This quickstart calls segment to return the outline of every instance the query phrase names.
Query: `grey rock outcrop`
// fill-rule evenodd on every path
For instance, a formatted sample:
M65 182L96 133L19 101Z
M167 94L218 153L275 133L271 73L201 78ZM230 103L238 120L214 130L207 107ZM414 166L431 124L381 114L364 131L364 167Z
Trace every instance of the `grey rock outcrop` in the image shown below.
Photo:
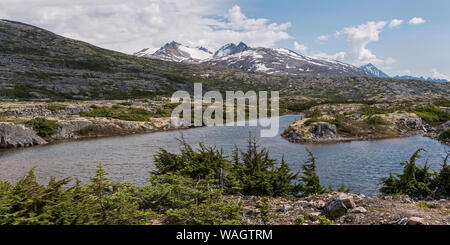
M436 132L439 133L440 133L450 128L450 121L447 121L447 122L443 124L438 127L437 126Z
M7 148L26 147L30 146L46 144L47 142L39 136L32 130L22 125L18 125L11 123L0 123L0 148Z
M333 139L338 138L337 130L335 125L334 124L326 123L317 123L311 127L310 131L313 135L314 138L319 139Z
M421 119L419 118L402 118L399 120L399 124L413 130L422 130L423 128L423 124Z
M73 121L59 121L57 127L57 133L54 138L61 139L77 138L75 132L92 125L92 122L84 120L77 120Z

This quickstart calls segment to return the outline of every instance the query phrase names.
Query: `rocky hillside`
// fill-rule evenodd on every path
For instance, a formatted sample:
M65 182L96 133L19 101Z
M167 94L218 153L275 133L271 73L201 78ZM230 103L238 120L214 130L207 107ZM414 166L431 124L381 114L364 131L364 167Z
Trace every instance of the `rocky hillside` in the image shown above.
M36 27L21 23L2 20L0 26L0 98L11 98L30 99L41 98L64 99L107 99L146 98L158 95L169 95L178 89L193 91L193 82L202 82L204 90L278 90L284 100L301 102L315 100L375 100L379 101L429 99L450 95L450 85L428 82L361 77L345 78L319 78L295 76L270 75L262 73L255 73L226 67L201 64L188 64L143 58L103 49L84 42L66 38Z

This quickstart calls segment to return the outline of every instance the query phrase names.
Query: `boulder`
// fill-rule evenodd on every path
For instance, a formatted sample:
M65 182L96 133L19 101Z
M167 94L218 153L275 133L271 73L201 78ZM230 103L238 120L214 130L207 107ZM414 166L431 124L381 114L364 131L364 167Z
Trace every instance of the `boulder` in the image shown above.
M330 218L335 219L337 219L347 213L347 209L343 201L341 200L335 200L335 199L327 203L326 208L326 210Z
M361 207L357 207L353 209L352 208L351 213L360 213L358 214L366 213L367 211L365 208Z
M416 217L412 217L407 220L406 225L427 225L427 224L423 218Z
M313 134L313 138L320 139L333 139L338 138L337 130L335 125L334 124L319 122L321 123L317 123L311 126L310 132Z
M328 214L332 219L336 219L346 214L347 210L355 208L356 206L352 196L348 195L344 193L340 193L335 196L335 198L326 204L325 208Z
M310 220L313 221L317 221L319 217L321 214L320 212L315 212L308 214Z
M30 146L46 144L47 142L39 136L33 130L28 128L23 125L19 125L12 123L0 123L0 148L7 148L26 147Z
M339 193L335 198L335 200L341 200L343 202L347 209L352 209L356 207L356 205L352 196L348 195L344 193Z

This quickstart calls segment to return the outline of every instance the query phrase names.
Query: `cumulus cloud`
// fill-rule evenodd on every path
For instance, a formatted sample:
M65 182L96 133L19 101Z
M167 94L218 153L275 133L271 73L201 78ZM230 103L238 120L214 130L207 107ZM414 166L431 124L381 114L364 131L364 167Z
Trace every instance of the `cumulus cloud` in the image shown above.
M322 36L318 36L317 39L321 41L324 41L329 39L331 37L328 35L320 35Z
M417 17L415 17L408 21L409 24L415 25L425 23L425 20L423 18Z
M294 43L295 49L303 53L306 53L308 49L306 45L298 43L296 40Z
M450 80L449 76L446 75L439 72L439 70L438 72L436 68L433 68L431 71L431 77L434 79L443 79Z
M379 35L382 30L386 25L386 21L382 21L376 22L372 21L356 26L348 27L339 32L340 35L346 35L348 44L348 49L346 57L350 62L359 64L364 63L379 63L384 62L379 59L369 50L366 47L369 43L379 41Z
M291 38L287 31L291 27L291 23L274 23L267 19L261 18L248 18L237 4L228 10L225 6L228 0L185 0L181 1L171 0L131 0L127 1L111 0L78 0L62 2L58 0L1 0L0 5L0 18L15 20L38 26L49 30L61 35L85 41L103 47L127 53L132 53L144 48L157 49L166 43L173 40L193 46L204 46L213 50L218 48L226 43L243 41L252 46L262 46L273 47L277 41Z
M391 29L392 29L400 26L403 22L403 20L399 19L394 19L390 22L389 27Z
M322 52L312 55L315 57L320 57L330 59L342 61L345 61L346 56L346 52L338 52L334 54L327 54Z

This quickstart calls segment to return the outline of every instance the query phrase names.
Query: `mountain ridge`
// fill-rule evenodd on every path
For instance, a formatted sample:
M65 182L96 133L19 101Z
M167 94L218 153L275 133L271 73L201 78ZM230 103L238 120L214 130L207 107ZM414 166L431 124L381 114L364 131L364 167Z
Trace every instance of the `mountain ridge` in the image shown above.
M181 49L186 46L174 41L166 44L153 54L149 54L141 55L141 53L135 53L136 56L177 62L196 63L230 67L247 71L279 75L297 75L313 77L346 77L359 76L370 77L374 75L354 66L346 63L335 60L318 57L310 57L299 54L291 50L280 48L251 47L242 42L237 45L233 43L226 44L220 48L211 56L205 54L204 59L189 59L193 55L183 53Z
M328 77L322 78L292 75L280 75L246 71L230 67L165 61L138 57L98 47L86 42L64 37L43 29L18 22L0 21L0 83L0 99L41 100L97 100L154 98L169 97L176 91L182 90L193 94L193 83L202 83L204 91L219 91L223 93L227 91L280 91L280 101L302 104L313 101L388 101L424 99L446 97L450 94L450 83L428 83L411 80L400 80L371 77ZM285 53L290 52L282 49L269 51Z
M445 79L434 78L430 77L426 78L422 76L423 77L417 77L406 75L402 75L404 76L397 75L392 77L388 75L372 64L370 63L360 67L362 69L372 74L377 77L386 78L391 78L399 80L415 80L424 81L439 82L444 83L449 81Z

